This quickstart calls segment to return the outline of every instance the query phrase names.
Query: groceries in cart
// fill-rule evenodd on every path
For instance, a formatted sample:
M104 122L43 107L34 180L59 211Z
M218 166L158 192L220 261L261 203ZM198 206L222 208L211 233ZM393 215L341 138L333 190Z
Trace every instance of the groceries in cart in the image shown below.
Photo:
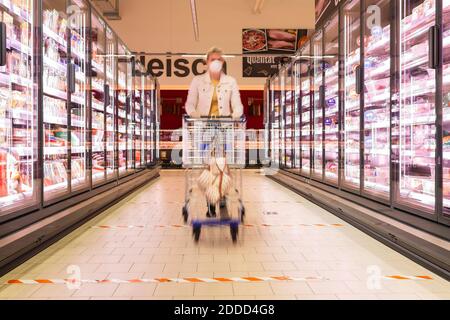
M237 241L238 228L245 214L242 198L242 169L245 165L245 137L246 119L242 118L238 120L229 118L203 119L196 119L185 117L183 123L183 166L186 170L186 193L185 204L182 210L184 221L188 222L189 218L192 225L195 241L199 240L202 226L214 227L230 226L232 241ZM205 218L205 208L207 210Z
M204 192L208 207L207 217L216 217L216 206L219 204L221 208L224 208L226 204L226 198L232 187L232 181L231 174L224 157L213 157L210 158L209 168L204 170L197 181L200 190ZM221 218L228 218L228 214L222 214L226 212L222 210L221 212Z

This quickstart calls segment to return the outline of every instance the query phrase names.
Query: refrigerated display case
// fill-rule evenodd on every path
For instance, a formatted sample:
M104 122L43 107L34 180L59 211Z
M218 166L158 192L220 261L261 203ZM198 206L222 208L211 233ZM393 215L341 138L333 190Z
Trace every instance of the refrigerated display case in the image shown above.
M313 91L311 85L312 78L311 45L309 41L300 49L300 60L298 64L300 69L301 100L300 104L301 112L301 174L305 176L309 177L311 173L311 131L312 125L311 121L312 117L312 103Z
M117 118L117 133L118 155L118 168L119 176L122 176L127 173L127 164L128 122L128 115L130 108L130 102L128 90L128 66L129 59L126 55L126 49L124 45L120 44L119 43L118 50L119 59L118 57L117 80L116 92Z
M37 65L36 56L34 51L37 46L36 40L33 36L36 25L34 18L37 9L33 1L19 2L8 2L2 1L0 5L0 16L1 26L6 32L5 36L6 46L0 53L2 62L0 66L0 214L32 208L38 204L40 187L37 175L38 155L38 110Z
M341 77L341 86L343 94L343 169L341 177L343 187L358 192L360 191L360 168L361 150L360 146L361 134L361 108L360 85L361 58L360 49L361 42L360 29L361 25L360 12L360 0L352 0L346 2L342 8L340 33L341 45L341 52L343 59L343 77Z
M280 120L281 116L280 99L280 80L279 76L275 76L271 81L273 106L273 112L271 132L272 136L271 143L272 141L272 159L273 167L280 167Z
M317 180L310 182L321 186L323 182L336 187L337 194L361 195L361 202L374 203L374 207L384 204L394 213L411 213L446 225L450 224L450 29L450 0L437 1L433 0L368 0L364 1L346 0L337 5L337 15L331 14L328 20L324 19L315 31L309 34L308 42L300 48L292 62L294 72L293 79L300 78L298 83L294 80L294 95L300 90L300 115L301 127L294 126L293 138L300 133L300 176ZM281 74L276 74L270 78L269 111L276 116L275 102L276 90L273 82ZM287 147L275 141L279 136L271 131L271 153ZM418 217L404 218L409 223ZM272 126L278 123L275 117L271 122ZM286 117L286 129L290 120Z
M280 146L280 167L285 168L286 166L286 155L288 151L286 149L286 91L286 69L282 67L280 71L279 84L279 90L280 112L279 124Z
M135 129L135 108L134 110L135 104L133 96L134 88L134 84L133 69L135 68L134 57L131 56L131 54L125 46L125 50L126 62L125 66L126 68L126 78L127 100L128 100L127 107L126 124L127 122L126 133L127 140L126 149L127 158L126 163L126 170L127 174L135 173L135 147L134 143Z
M293 142L294 162L293 167L297 173L301 167L301 152L300 148L301 142L301 104L300 106L301 98L301 71L300 73L301 64L297 62L293 64L292 78L293 80L292 86L293 98L293 107L294 119L292 127Z
M397 184L394 199L397 205L413 208L431 214L435 213L436 139L436 80L435 67L431 65L429 50L432 46L429 36L436 24L436 12L435 1L430 0L420 1L412 1L407 0L399 2L399 27L398 34L399 38L398 81L398 102L393 108L393 120L396 139L393 147L394 159L398 161Z
M336 14L324 27L324 49L323 64L325 76L324 79L324 101L322 102L324 107L324 160L324 175L325 181L336 186L338 182L339 154L339 132L340 126L339 119L339 63L338 40L338 17Z
M323 100L324 89L323 80L324 63L322 55L323 55L323 31L321 30L316 32L312 40L313 62L313 85L312 89L313 103L312 121L313 127L312 153L313 157L312 172L312 176L314 179L321 180L323 179L323 141L324 137L323 124L324 115Z
M77 14L76 17L70 17L68 22L70 41L69 49L70 53L69 68L69 115L70 124L68 133L70 144L70 173L69 175L71 179L70 190L72 192L89 188L91 176L88 164L88 156L90 152L88 118L88 99L89 95L88 84L88 74L89 52L88 47L89 25L89 8L86 0L73 0L68 2L72 10L76 10Z
M105 61L106 65L105 74L106 78L105 95L106 100L105 103L105 133L106 155L105 162L106 176L107 182L117 178L116 147L116 102L114 89L117 82L117 38L111 29L107 25L106 32L106 57Z
M92 178L94 186L106 182L106 129L105 124L106 104L108 100L106 89L108 88L106 84L106 63L105 59L106 49L106 27L105 23L96 13L92 13L91 20L91 79L92 133Z
M364 11L364 21L370 21L372 13L369 9L374 6L379 7L380 19L380 24L371 25L365 22L363 30L364 37L363 64L362 68L363 76L363 119L364 123L363 140L364 145L362 193L370 197L376 197L385 203L390 199L390 108L391 94L390 90L391 78L391 14L392 8L391 1L366 0Z
M66 1L57 0L43 2L43 80L43 111L44 145L43 179L44 191L44 200L49 200L69 193L69 125L68 121L69 77L69 67L67 59L69 52Z
M283 109L284 119L282 123L283 132L284 140L283 150L285 150L284 155L284 166L288 169L293 168L293 134L294 112L292 102L293 104L292 78L292 70L291 65L284 69L283 84L283 98L284 100L283 105Z
M122 43L122 84L124 96L118 94L118 37L87 0L0 0L0 112L0 219L3 225L14 222L13 228L22 228L74 204L74 198L84 200L118 185L118 149L119 130L124 132L125 145L124 154L125 173L134 173L134 167L143 168L143 164L125 162L138 160L133 154L134 132L132 127L136 119L144 127L143 118L135 118L131 106L133 62L129 49ZM155 149L158 145L156 116L151 115L146 124L153 128ZM137 144L141 155L146 152L143 138ZM156 166L158 157L153 153L150 167ZM158 102L159 87L155 86L152 94ZM117 113L124 120L119 129ZM121 108L116 104L123 97ZM8 226L1 230L13 230Z
M443 49L442 60L443 64L442 69L442 135L442 188L443 199L442 204L443 210L443 214L446 218L450 218L450 0L443 0L442 19L443 17L442 26L442 45Z
M134 121L133 120L134 136L133 140L134 142L134 165L136 169L141 169L144 164L143 160L144 154L144 123L144 118L145 98L144 91L145 85L144 68L141 63L136 63L134 81Z

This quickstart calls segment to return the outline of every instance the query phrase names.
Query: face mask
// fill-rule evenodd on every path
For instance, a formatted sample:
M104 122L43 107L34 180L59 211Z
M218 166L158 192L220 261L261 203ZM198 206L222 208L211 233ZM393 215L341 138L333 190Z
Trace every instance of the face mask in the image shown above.
M210 72L214 73L218 73L222 71L223 64L222 61L218 60L214 60L214 61L210 63L209 68Z

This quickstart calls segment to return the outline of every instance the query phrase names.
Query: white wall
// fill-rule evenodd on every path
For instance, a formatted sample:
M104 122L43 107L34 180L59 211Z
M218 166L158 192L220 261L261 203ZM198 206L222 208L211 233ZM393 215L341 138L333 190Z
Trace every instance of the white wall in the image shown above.
M261 14L253 14L253 7L256 0L197 0L200 32L200 40L195 42L189 0L120 0L120 13L122 20L109 22L114 29L131 50L139 52L172 52L203 53L210 47L214 45L223 48L226 53L241 53L241 32L243 28L255 27L262 28L281 28L314 29L314 0L265 0ZM265 79L261 78L242 78L242 57L228 59L228 73L236 77L242 89L261 89ZM160 82L164 88L184 88L188 86L192 75L186 78L172 77L162 76ZM165 56L159 58L165 61Z

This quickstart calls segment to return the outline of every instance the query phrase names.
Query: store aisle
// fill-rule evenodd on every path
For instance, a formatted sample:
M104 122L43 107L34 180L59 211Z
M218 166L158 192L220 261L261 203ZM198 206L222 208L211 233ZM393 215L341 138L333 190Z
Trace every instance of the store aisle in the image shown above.
M246 171L244 176L245 204L247 211L246 227L241 227L239 242L234 246L228 229L203 229L199 245L193 242L191 229L182 225L181 209L184 199L184 176L182 171L162 171L161 177L97 217L0 279L0 299L250 299L423 299L450 298L450 284L446 281L366 235L328 212L254 171ZM5 284L8 280L67 279L67 266L78 266L83 280L117 279L108 283L83 283L79 289L70 289L64 284ZM377 276L431 276L431 280L384 279ZM157 278L159 283L118 283L122 280ZM296 280L271 279L265 277L294 277ZM183 283L170 283L168 278L182 279Z

